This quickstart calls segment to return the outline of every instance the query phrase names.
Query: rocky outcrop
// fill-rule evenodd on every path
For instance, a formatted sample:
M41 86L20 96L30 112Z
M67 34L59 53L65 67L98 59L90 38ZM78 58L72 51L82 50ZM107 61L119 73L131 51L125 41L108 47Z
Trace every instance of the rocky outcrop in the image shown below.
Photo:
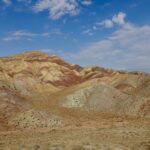
M35 110L31 109L33 110L29 110L19 114L20 115L17 115L13 118L9 120L9 125L10 125L20 128L34 128L32 129L40 128L55 127L55 128L58 127L62 127L64 124L63 119L61 117L51 114L46 113L46 112Z
M79 89L67 95L61 102L62 107L71 108L79 108L88 111L97 111L105 113L110 113L115 114L119 116L142 116L149 117L149 100L143 97L133 97L133 95L130 95L123 92L118 89L117 89L111 85L102 82L95 84L87 86L89 87Z

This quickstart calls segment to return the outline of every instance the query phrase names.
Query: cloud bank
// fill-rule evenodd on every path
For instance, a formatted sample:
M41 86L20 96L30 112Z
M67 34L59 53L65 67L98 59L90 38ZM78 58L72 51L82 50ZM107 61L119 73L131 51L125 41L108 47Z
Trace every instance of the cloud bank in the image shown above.
M33 11L34 12L38 13L39 12L47 11L49 14L49 18L54 20L59 19L63 16L67 15L72 16L78 15L79 14L82 7L83 6L88 6L92 4L92 0L35 0L37 1L31 0L16 0L17 3L21 3L22 6L31 7ZM13 0L2 0L3 3L7 6L13 4L15 4Z
M77 53L72 53L68 55L66 59L73 62L79 62L83 65L92 65L92 64L119 69L140 70L146 71L150 72L150 25L138 26L135 25L129 22L125 22L124 18L125 18L126 14L122 13L117 14L119 15L114 15L111 21L116 24L122 26L120 26L111 34L103 39L89 44L83 48ZM108 22L107 27L112 27L115 25Z

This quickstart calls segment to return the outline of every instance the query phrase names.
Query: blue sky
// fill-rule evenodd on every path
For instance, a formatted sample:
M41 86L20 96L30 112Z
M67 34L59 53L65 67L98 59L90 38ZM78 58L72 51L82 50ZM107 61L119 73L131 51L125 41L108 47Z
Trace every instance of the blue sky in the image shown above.
M73 63L77 63L83 65L98 65L111 68L118 69L141 70L150 72L150 0L124 0L126 1L118 0L0 0L0 56L7 56L29 50L41 50L50 53L56 54Z

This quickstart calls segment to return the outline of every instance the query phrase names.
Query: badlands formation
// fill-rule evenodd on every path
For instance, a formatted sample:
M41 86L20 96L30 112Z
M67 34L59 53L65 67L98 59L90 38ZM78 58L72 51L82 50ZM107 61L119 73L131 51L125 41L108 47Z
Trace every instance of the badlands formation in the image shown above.
M64 60L54 55L50 55L39 51L31 51L13 56L0 58L0 150L150 150L150 74L142 72L134 72L120 71L93 66L83 67L65 62Z

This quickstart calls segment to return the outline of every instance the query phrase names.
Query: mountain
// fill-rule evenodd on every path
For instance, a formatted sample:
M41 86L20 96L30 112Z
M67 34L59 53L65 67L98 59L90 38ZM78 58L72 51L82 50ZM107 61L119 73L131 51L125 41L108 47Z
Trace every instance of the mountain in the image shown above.
M0 130L15 130L19 128L40 128L50 126L60 126L77 122L79 115L82 120L87 119L87 114L94 115L94 113L104 115L104 114L125 117L139 117L150 118L150 77L149 73L120 71L95 66L83 67L78 65L70 64L59 57L38 51L30 51L32 52L27 52L13 56L0 58ZM72 118L73 122L70 122L70 118Z
M79 65L69 63L55 55L51 55L38 51L31 51L13 56L0 58L0 149L6 149L8 148L16 150L29 149L54 149L93 150L104 150L108 149L113 150L147 150L150 148L149 144L150 130L149 126L150 122L150 74L142 72L132 72L116 70L95 66L91 66L83 67Z

